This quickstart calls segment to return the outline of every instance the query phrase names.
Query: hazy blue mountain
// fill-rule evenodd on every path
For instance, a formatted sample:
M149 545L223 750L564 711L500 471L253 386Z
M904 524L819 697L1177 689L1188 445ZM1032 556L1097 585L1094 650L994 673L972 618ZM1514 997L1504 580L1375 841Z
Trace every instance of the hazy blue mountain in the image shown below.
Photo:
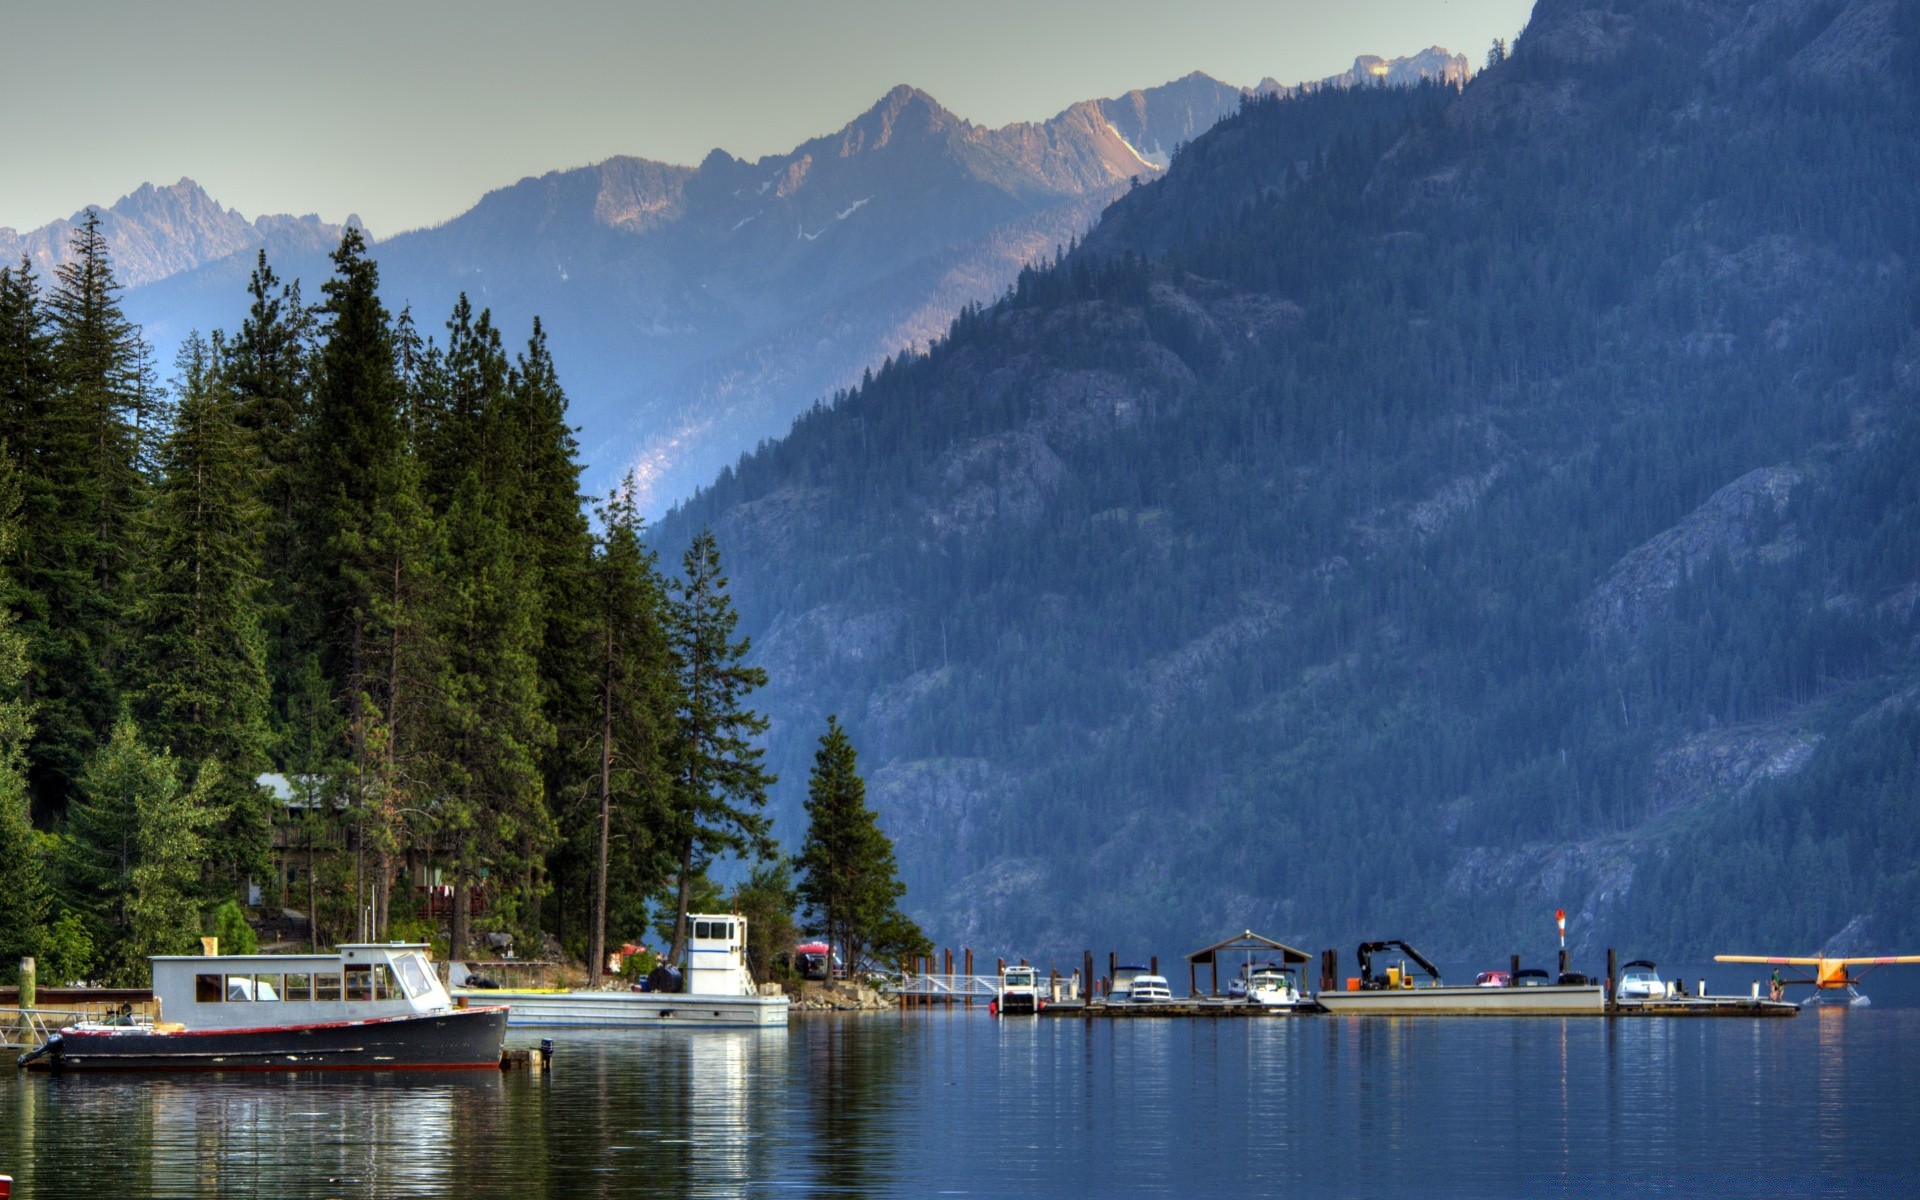
M917 89L898 87L840 131L752 163L717 150L693 168L624 157L526 179L488 194L469 211L441 226L399 234L377 246L386 295L394 308L409 303L431 333L463 289L513 331L542 315L572 398L598 491L633 465L652 510L687 494L758 441L783 431L797 413L891 353L928 344L964 304L996 298L1020 268L1078 237L1132 181L1157 177L1173 147L1198 135L1254 92L1196 75L1119 98L1076 104L1047 120L991 129L963 120ZM129 314L144 323L163 363L189 328L233 327L244 310L243 288L256 242L234 233L237 255L179 254L169 274L142 266L126 300ZM324 239L273 244L276 270L312 282L326 271ZM1427 51L1395 68L1440 74L1465 65Z
M1920 328L1913 277L1919 238L1920 9L1891 0L1746 5L1695 0L1541 0L1511 55L1463 89L1325 89L1255 102L1188 144L1162 177L1126 193L1063 264L1023 273L1008 299L965 313L934 351L897 361L728 471L657 530L667 558L701 525L717 529L768 689L780 819L792 833L814 740L836 712L861 750L871 796L898 842L914 915L940 940L1023 953L1174 953L1248 926L1310 948L1399 935L1444 958L1549 958L1556 907L1590 968L1606 944L1657 955L1920 946Z

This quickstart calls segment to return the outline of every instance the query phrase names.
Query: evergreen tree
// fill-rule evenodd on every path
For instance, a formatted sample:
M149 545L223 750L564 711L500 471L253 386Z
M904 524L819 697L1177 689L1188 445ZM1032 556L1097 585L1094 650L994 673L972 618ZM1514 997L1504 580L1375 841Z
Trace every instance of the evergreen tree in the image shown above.
M302 299L298 281L282 285L261 251L249 281L250 308L237 336L229 343L223 371L236 405L238 424L249 432L257 469L257 492L261 506L262 623L269 652L268 669L277 724L285 722L288 695L302 655L309 650L301 609L300 493L304 482L304 426L308 415L314 317Z
M254 493L256 461L225 378L222 355L195 335L181 348L176 415L160 454L161 473L148 513L150 564L142 576L137 612L141 634L133 655L136 712L149 740L192 764L218 760L225 767L214 803L228 815L209 843L210 866L229 893L250 877L263 878L269 869L271 811L266 796L252 781L267 765L269 688L261 607L261 530L264 511Z
M311 620L311 644L337 705L348 816L357 831L353 912L382 907L390 880L378 874L369 888L363 859L370 833L381 871L391 867L388 805L399 739L393 729L399 718L391 709L391 677L402 657L393 645L400 629L394 598L430 568L413 557L419 550L418 474L410 464L404 390L396 368L392 329L378 295L378 272L358 228L349 227L332 257L335 273L324 285L325 342L319 354L304 448L302 583L298 586Z
M676 910L669 959L677 960L684 947L691 881L717 853L768 853L770 823L763 813L767 790L777 779L762 768L764 750L753 740L766 731L768 721L745 704L751 692L767 683L764 669L744 665L750 639L732 640L738 618L728 595L717 543L710 529L700 532L683 555L683 575L674 581L669 605L671 642L679 678L679 710L674 751L675 782L671 829L679 859Z
M47 394L26 413L25 538L17 583L25 594L21 615L33 669L29 688L36 703L36 739L30 754L30 780L52 809L61 807L74 776L111 721L119 703L115 675L124 647L138 513L145 497L142 469L157 416L140 337L119 309L107 247L92 211L78 227L44 308L51 337ZM24 349L34 341L31 316L16 319L16 342Z
M302 519L307 537L308 590L316 602L314 614L316 651L353 731L364 727L360 711L372 677L371 656L377 635L372 626L373 595L389 565L374 543L374 528L383 510L403 490L402 464L407 442L400 418L403 393L395 369L388 315L378 299L378 267L365 253L364 237L350 226L332 257L335 273L324 286L325 344L320 354L304 454L306 469Z
M898 880L893 846L865 801L864 781L858 773L856 751L835 717L830 715L827 731L821 738L809 781L807 838L797 861L802 874L798 894L852 970L866 951L898 917L897 902L906 889Z
M0 266L0 440L8 443L13 461L21 464L36 453L34 442L51 389L52 369L51 344L36 278L29 260L23 258L17 267Z
M643 546L629 478L601 510L604 531L590 577L599 682L598 811L593 826L593 889L587 953L590 985L597 983L606 961L610 899L628 898L630 911L614 913L614 927L638 934L645 914L632 904L659 887L672 867L672 855L663 838L672 779L667 756L676 711L671 658L664 622L664 592L652 552Z
M149 957L193 953L201 926L200 877L205 865L206 845L204 832L223 816L214 800L222 768L216 760L203 765L192 788L180 787L170 756L161 756L155 785L139 792L136 809L136 862L131 873L131 890L125 901L127 920L126 937L121 944L117 974L132 987L151 984Z
M192 920L185 917L205 860L201 830L218 815L205 796L216 781L218 767L204 769L194 789L183 790L174 756L147 748L132 717L122 716L79 778L57 854L64 905L86 916L88 937L116 982L145 978L144 954L162 952L148 947L180 944L173 934L197 929L197 899L192 900Z
M25 750L31 734L31 711L25 699L26 645L11 613L0 606L0 977L11 973L20 956L38 954L49 907L40 837L31 824L24 771ZM6 443L0 443L0 564L10 560L18 540L18 477ZM0 565L0 596L4 596L5 568Z
M445 723L448 806L446 822L456 890L450 953L463 954L469 934L466 896L484 869L494 917L509 926L525 920L536 866L551 844L554 833L539 766L553 733L543 714L538 672L539 608L518 536L475 472L461 485L445 518L444 589L448 666Z

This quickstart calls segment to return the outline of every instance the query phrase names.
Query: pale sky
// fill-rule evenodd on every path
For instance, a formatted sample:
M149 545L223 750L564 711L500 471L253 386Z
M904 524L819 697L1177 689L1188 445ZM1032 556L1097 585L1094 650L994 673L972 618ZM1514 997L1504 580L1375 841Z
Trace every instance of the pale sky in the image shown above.
M265 0L0 0L6 103L0 123L0 224L25 230L120 197L143 182L195 178L219 201L246 214L315 212L333 221L357 211L377 237L455 217L486 192L522 177L626 154L691 165L717 146L751 160L838 128L899 82L920 86L957 114L985 125L1046 118L1077 100L1108 96L1201 70L1234 84L1319 78L1346 69L1356 54L1402 55L1439 43L1480 64L1493 37L1510 37L1525 23L1531 0L946 0L763 1L549 0L288 4Z

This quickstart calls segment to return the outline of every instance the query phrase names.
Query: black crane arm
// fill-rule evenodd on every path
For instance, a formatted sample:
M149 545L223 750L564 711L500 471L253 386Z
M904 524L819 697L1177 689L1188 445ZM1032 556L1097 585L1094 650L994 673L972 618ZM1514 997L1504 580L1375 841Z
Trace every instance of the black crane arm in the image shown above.
M1378 951L1397 948L1429 975L1437 985L1441 981L1438 969L1433 963L1404 940L1393 939L1363 943L1358 947L1357 956L1363 981L1368 982L1372 981L1371 956Z

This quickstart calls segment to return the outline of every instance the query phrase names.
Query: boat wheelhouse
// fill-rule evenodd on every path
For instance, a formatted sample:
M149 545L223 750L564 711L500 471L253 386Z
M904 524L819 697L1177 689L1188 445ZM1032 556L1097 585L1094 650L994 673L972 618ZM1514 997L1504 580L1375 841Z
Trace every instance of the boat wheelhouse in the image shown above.
M456 1008L419 944L342 944L334 954L154 957L151 961L158 1020L123 1024L81 1024L62 1031L20 1061L25 1065L62 1069L181 1070L256 1070L498 1068L506 1020L504 1006Z

